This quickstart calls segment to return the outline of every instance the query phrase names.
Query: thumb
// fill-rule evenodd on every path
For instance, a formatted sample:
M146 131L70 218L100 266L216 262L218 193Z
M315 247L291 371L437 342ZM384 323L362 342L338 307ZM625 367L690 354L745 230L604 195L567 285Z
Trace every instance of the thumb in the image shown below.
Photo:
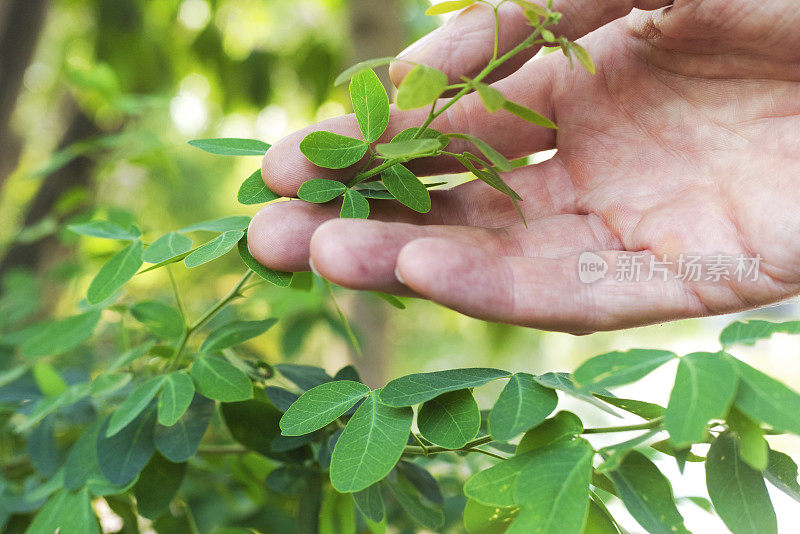
M461 76L476 76L492 58L493 48L494 20L492 7L480 2L462 10L447 20L444 25L421 39L399 54L397 58L424 64L445 72L452 83L461 82ZM551 30L556 34L575 40L617 19L624 17L635 8L653 10L671 5L673 0L554 0L553 11L563 13L562 21ZM507 52L526 38L533 31L521 8L512 1L504 1L498 9L500 26L499 54ZM497 70L488 81L492 82L512 74L539 50L536 46L517 56ZM393 83L397 86L414 65L410 63L397 61L392 64L389 71Z

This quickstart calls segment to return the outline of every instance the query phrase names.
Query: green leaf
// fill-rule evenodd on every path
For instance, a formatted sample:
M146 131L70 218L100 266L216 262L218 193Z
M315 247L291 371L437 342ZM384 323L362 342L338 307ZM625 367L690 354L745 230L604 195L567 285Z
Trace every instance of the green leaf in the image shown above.
M377 391L367 397L351 418L337 441L331 458L330 475L331 482L338 491L346 493L360 491L382 479L388 474L398 461L408 440L414 412L409 408L395 408L385 405L379 400Z
M489 85L481 82L471 82L471 85L475 87L486 109L491 113L498 111L503 108L506 102L506 99L502 93Z
M341 73L334 81L334 86L338 86L352 79L353 76L366 69L370 69L389 64L397 59L394 57L384 57L382 58L377 58L363 61L350 67Z
M644 419L651 420L659 417L663 417L666 411L665 408L657 404L636 400L608 396L595 393L593 396L611 405L639 416Z
M800 503L800 484L798 484L798 467L791 457L781 452L770 449L768 466L763 476L774 486L782 491Z
M445 501L438 484L436 480L426 469L415 463L404 460L400 460L396 467L398 475L403 477L409 481L420 494L433 504L444 505Z
M755 470L762 472L768 467L769 447L764 437L764 433L759 424L742 413L734 407L730 411L726 420L729 430L737 436L739 447L739 454L742 460Z
M267 186L262 177L261 169L258 169L243 182L238 190L237 199L240 204L247 205L253 205L267 203L281 198L281 196L275 193Z
M407 140L393 141L389 143L376 145L376 151L383 157L389 159L411 159L419 157L433 155L441 149L441 143L438 138L435 139L425 138Z
M585 526L582 534L619 534L620 532L613 518L610 513L604 505L598 503L599 499L591 498L589 504L589 508Z
M155 449L154 438L154 430L156 419L155 405L151 405L120 431L110 436L107 434L108 422L106 422L100 430L97 443L97 456L101 472L108 481L117 486L123 486L131 482L149 461Z
M500 508L491 506L486 506L476 501L469 499L466 504L463 515L464 528L468 534L501 534L505 533L511 522L519 515L519 507Z
M428 213L431 208L431 201L430 194L424 184L410 171L402 165L397 164L384 170L381 176L383 183L391 194L395 198L401 203L419 213Z
M216 328L210 333L201 346L201 352L219 352L225 349L238 345L263 334L276 324L278 320L273 318L257 321L232 321Z
M142 257L143 251L143 243L137 240L133 242L124 249L113 256L100 270L92 281L87 292L87 301L91 304L101 303L110 297L134 276L143 263Z
M476 177L491 187L507 195L515 202L523 200L502 178L495 169L487 165L481 159L465 151L464 155L455 155L456 159L470 171ZM486 168L478 169L472 161L474 160Z
M347 189L344 195L340 212L340 218L357 218L364 219L368 218L370 209L369 204L365 197L355 190L353 189Z
M28 359L33 359L63 353L76 347L85 340L93 335L94 330L101 317L101 312L97 309L82 314L59 320L51 321L47 323L31 337L22 344L22 355Z
M218 233L223 233L231 231L240 230L244 231L248 226L250 222L250 217L244 216L230 216L222 218L198 223L190 225L178 231L182 233L188 233L198 231L206 231Z
M262 265L253 257L249 250L247 242L247 232L238 243L238 252L244 264L261 278L279 287L288 287L292 280L292 273L286 272L276 271Z
M370 394L370 388L363 384L347 380L338 380L316 386L305 393L287 409L279 424L284 436L298 436L310 433L326 426L341 416L351 408L360 400Z
M427 128L417 135L420 127L410 127L401 131L393 137L390 143L395 143L417 139L435 139L439 141L441 149L444 149L449 143L449 139L439 131L431 128Z
M391 381L382 389L380 394L381 402L389 406L400 407L411 406L422 403L447 392L470 388L478 387L494 380L508 377L512 374L498 369L486 368L465 368L423 373L412 374Z
M548 533L581 534L585 523L589 501L589 485L591 480L594 451L589 443L582 439L557 443L535 451L532 458L521 472L516 489L517 500L522 507L521 512L507 532L528 532L530 525L536 525L537 532Z
M387 480L386 484L389 488L396 499L403 509L413 521L426 528L435 531L439 531L444 524L445 519L443 511L439 508L422 501L418 492L414 486L408 480L403 477L398 475L396 480Z
M169 232L159 238L144 250L142 257L143 261L148 263L157 264L174 258L180 255L191 251L193 243L190 238L177 232Z
M58 532L60 534L99 534L98 524L91 505L91 500L88 489L85 488L73 494L67 490L61 490L48 500L25 531L26 534L41 534Z
M299 399L299 395L298 395L280 387L274 386L267 386L264 391L267 397L272 404L282 412L286 412L291 405Z
M632 450L646 442L661 431L659 429L652 429L646 433L626 441L605 447L598 452L604 457L604 461L596 468L597 472L602 473L619 468L623 460Z
M670 441L677 447L704 441L706 434L706 426L710 419L725 417L736 393L738 379L732 365L719 354L705 353L694 353L680 359L673 388L665 414L664 425L670 434Z
M164 426L169 427L177 423L184 414L191 404L195 393L195 388L192 379L184 372L176 372L165 376L163 388L158 401L158 423Z
M425 12L425 14L430 16L443 14L459 10L469 6L477 2L477 0L447 0L429 7Z
M197 391L208 398L222 402L234 402L247 400L253 397L252 384L249 377L241 370L224 360L215 356L203 355L196 359L191 368L191 376L195 383Z
M669 481L648 458L638 451L631 451L625 458L618 469L608 472L608 476L613 482L619 496L631 514L642 527L652 534L688 534L688 530L684 527L683 520L676 506Z
M618 386L638 381L668 361L676 357L673 352L658 350L634 349L627 352L612 352L595 357L583 363L573 374L573 379L576 384L584 389L601 387L605 388Z
M377 140L384 132L388 125L390 108L388 95L379 78L371 68L367 68L357 73L352 77L349 89L352 105L362 134L367 142L371 143Z
M468 389L462 389L445 393L425 402L420 408L417 419L419 430L423 437L432 443L450 449L458 449L464 446L477 435L480 429L481 417L477 403Z
M800 435L800 395L780 382L766 375L744 363L730 356L740 380L734 403L737 408L752 419L766 423L774 428Z
M304 182L300 187L298 191L298 197L303 200L314 203L326 203L344 194L347 190L347 186L338 180L326 179L312 179Z
M489 419L489 432L493 438L499 441L508 441L523 432L543 422L547 416L554 411L558 403L558 399L554 390L545 387L534 381L533 376L526 373L516 373L510 379L501 393L492 410Z
M134 494L136 498L137 510L140 516L153 520L157 518L169 510L169 505L175 497L183 481L186 470L186 463L173 463L156 452L144 469L134 487Z
M106 373L112 373L120 369L127 367L140 358L147 354L154 347L154 342L148 342L130 349L122 354L111 363L105 370Z
M536 125L551 129L558 129L555 123L546 117L524 106L514 102L506 100L502 108L526 121Z
M376 291L370 292L395 308L401 310L405 310L406 308L405 304L398 298L393 295L388 294Z
M134 226L127 227L127 229L108 221L92 221L85 223L68 225L67 228L73 232L81 235L100 238L116 240L137 240L141 235L141 231Z
M754 345L757 341L769 338L776 333L795 334L800 334L800 321L794 321L778 323L759 320L751 320L742 322L735 322L731 324L723 330L720 336L720 341L723 347L727 348L734 345Z
M32 373L38 388L45 396L55 396L64 393L67 389L67 385L61 375L50 363L39 361L32 366Z
M321 507L319 519L319 532L323 532L327 534L356 534L357 528L354 503L350 496L330 489Z
M517 447L516 454L520 455L532 450L547 446L557 442L571 440L580 435L584 429L583 424L579 417L572 412L564 411L559 411L556 415L551 418L544 421L524 434Z
M574 42L568 41L567 47L568 47L570 51L591 75L596 73L596 68L592 59L588 52L580 45Z
M64 467L64 488L71 490L82 488L93 475L101 473L97 458L97 443L100 430L104 423L103 419L98 419L83 432L72 447L67 455Z
M761 473L753 469L741 460L736 441L730 434L722 434L711 443L706 464L706 481L708 492L716 512L733 534L777 534L777 519Z
M185 462L195 454L214 414L215 403L211 400L198 394L195 394L189 407L176 423L170 426L156 424L154 439L156 448L166 458L175 463Z
M369 145L364 141L325 131L316 131L307 135L300 143L300 150L312 163L320 167L332 169L341 169L349 167L360 161L367 152Z
M374 522L379 523L385 518L385 508L383 499L381 493L379 484L373 484L360 491L352 493L353 500L358 510L368 519Z
M433 103L446 90L448 83L447 75L441 71L425 65L416 65L406 76L398 89L396 102L398 109L407 110L423 107Z
M505 157L483 140L467 134L451 134L447 134L447 137L461 139L469 141L475 145L486 157L497 170L501 172L509 172L513 170L513 167L509 161Z
M135 388L113 413L106 430L106 437L110 437L115 435L127 426L143 412L149 405L163 385L164 381L164 376L157 376L147 380Z
M274 366L284 377L295 384L302 390L306 391L320 385L335 380L324 369L313 366L293 364L278 364Z
M216 155L231 156L263 156L270 147L270 145L259 140L232 138L218 138L214 139L190 140L188 144L194 147Z
M134 318L147 327L153 334L162 339L169 340L174 340L180 337L183 333L185 326L184 320L179 311L173 307L158 301L143 301L136 304L129 309Z
M537 449L510 458L500 462L489 468L476 473L467 480L464 486L464 493L467 497L487 506L494 506L503 508L517 505L516 491L519 477L522 471L535 456Z
M596 388L591 395L577 388L573 382L570 374L561 372L555 373L550 372L539 376L533 377L537 382L545 386L562 391L575 398L591 404L599 409L616 417L620 417L615 411L610 408L604 403L592 396L599 393L612 398L612 394L603 388Z
M234 230L223 233L213 240L200 247L186 257L184 263L187 268L193 268L215 260L226 254L237 245L240 240L244 237L244 232L238 230Z

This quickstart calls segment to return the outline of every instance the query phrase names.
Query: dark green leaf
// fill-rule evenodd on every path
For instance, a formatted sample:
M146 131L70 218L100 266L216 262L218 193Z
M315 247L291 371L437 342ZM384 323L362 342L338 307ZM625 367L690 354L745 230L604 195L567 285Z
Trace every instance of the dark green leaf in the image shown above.
M767 469L764 473L765 478L773 485L800 503L800 484L798 484L798 467L791 457L781 452L769 449L769 460Z
M497 379L509 377L510 373L501 370L489 368L464 368L425 373L412 374L391 381L380 392L381 401L389 406L402 407L415 405L427 401L444 393L457 390L477 387Z
M651 420L659 417L663 417L666 410L665 408L657 404L636 400L608 396L595 393L593 396L611 405L639 416L644 419Z
M147 327L156 336L166 340L174 340L180 337L183 333L185 327L184 320L179 311L173 307L157 301L145 301L137 303L130 308L130 312L136 319Z
M342 169L355 164L363 158L370 146L364 141L325 131L316 131L307 135L300 143L300 150L312 163L320 167L332 169Z
M376 146L376 151L382 156L388 159L405 159L405 160L432 155L441 149L441 143L438 139L421 138L415 139L396 141L384 144L380 144Z
M425 402L421 407L418 414L417 422L420 432L424 438L436 445L451 449L458 449L464 446L477 435L480 428L481 418L477 403L468 389L463 389L445 393Z
M113 412L106 430L106 437L114 436L129 424L146 409L163 385L164 380L164 376L157 376L147 380L135 388L117 409Z
M196 359L191 368L191 376L195 383L197 391L208 398L222 402L233 402L249 400L253 395L252 384L249 377L242 371L228 362L216 356L204 355Z
M348 81L358 73L366 69L370 69L388 64L395 61L396 57L385 57L367 60L366 60L350 67L341 73L334 81L334 85L338 86Z
M248 237L246 232L238 244L238 252L244 264L261 278L271 283L280 287L287 287L292 282L293 273L276 271L268 268L259 263L251 254L247 242Z
M152 349L154 344L152 341L132 348L125 352L112 362L106 370L107 373L111 373L119 369L127 367L134 362L148 353Z
M357 73L352 77L350 85L350 93L352 105L363 136L366 141L371 143L377 140L387 128L389 120L389 97L380 80L371 68L367 68Z
M193 243L190 238L177 232L169 232L159 238L144 250L142 257L143 261L148 263L157 264L174 258L180 255L191 251Z
M469 170L476 177L491 187L505 194L515 201L523 200L500 176L497 171L475 156L467 152L462 155L455 156L457 160ZM474 161L485 168L482 170L477 168L473 162Z
M232 138L218 138L210 139L194 140L187 142L192 146L216 155L231 156L263 156L270 147L270 145L259 140Z
M525 373L517 373L512 376L500 395L492 410L489 420L489 431L493 438L499 441L508 441L523 432L543 422L548 415L556 408L558 401L555 391L535 382L532 375Z
M410 408L395 408L384 405L378 398L377 392L366 398L347 424L333 451L330 470L331 483L339 492L351 492L360 491L382 479L388 474L398 461L407 442L414 414Z
M554 129L558 129L554 122L540 114L526 107L514 102L506 100L503 106L503 109L533 124L547 128Z
M136 498L138 514L149 519L155 519L169 510L170 504L175 497L182 483L186 469L186 463L175 463L171 462L156 452L143 470L134 488L134 494Z
M383 499L381 493L379 484L374 484L360 491L352 493L353 500L358 510L368 519L379 524L384 519L385 513L385 509Z
M615 417L621 417L615 411L611 409L604 403L595 398L593 394L601 394L608 397L614 397L611 393L603 388L597 388L590 394L578 389L573 382L570 374L562 372L554 373L553 372L533 377L537 382L545 386L562 391L575 398L591 404Z
M97 456L101 472L109 482L122 487L132 481L148 462L155 450L154 437L154 429L156 421L156 411L154 403L123 429L112 436L107 435L108 421L100 430L97 443Z
M234 321L215 328L208 336L201 347L201 352L217 352L240 344L250 339L260 336L277 323L277 319L271 318L259 321Z
M513 168L510 162L505 157L483 140L466 134L446 134L450 139L455 138L467 140L474 144L486 157L497 170L501 172L510 172Z
M262 178L261 169L258 169L243 182L238 190L237 199L240 204L247 205L253 205L267 203L282 197L270 190Z
M740 379L739 386L734 402L736 407L752 419L769 424L775 428L791 432L800 436L800 395L783 384L740 361L729 357Z
M599 499L592 498L589 504L589 508L585 526L582 534L619 534L620 532L611 514Z
M157 424L155 430L155 446L162 455L171 461L177 463L184 462L195 454L204 435L214 413L215 403L201 395L195 394L188 409L175 424L169 427Z
M353 189L348 189L344 194L340 215L341 218L355 218L364 219L368 218L370 209L367 199L357 191Z
M436 479L426 470L417 464L409 461L401 460L396 467L398 474L407 479L422 496L432 503L439 505L444 505L444 499Z
M275 367L282 375L303 390L309 390L324 383L329 382L334 380L324 369L317 367L305 365L291 364L277 364Z
M55 472L58 466L60 460L55 437L54 426L55 416L51 414L43 419L34 429L28 437L26 445L26 451L37 473L43 478L50 478Z
M288 409L299 397L299 396L289 391L279 387L273 386L267 386L265 389L265 394L272 404L281 411L285 413Z
M397 164L384 170L381 176L383 183L387 189L399 202L412 209L420 213L428 213L431 208L431 201L430 194L424 184L410 171L402 165Z
M725 348L735 345L753 345L759 340L770 338L774 334L778 333L795 334L800 334L800 321L794 321L779 323L757 320L751 320L742 322L735 322L731 324L723 330L720 336L720 342Z
M62 490L55 494L36 515L33 521L26 530L26 534L41 534L58 532L60 534L99 534L98 524L93 512L90 495L88 489L83 489L74 494L66 490Z
M595 469L600 473L604 473L610 470L618 469L624 459L632 450L646 442L661 431L658 429L653 429L641 435L626 441L602 448L599 452L604 457L604 461Z
M326 203L344 194L347 190L347 186L338 180L326 179L312 179L304 182L300 187L298 191L298 197L303 200L314 203Z
M164 379L164 385L158 401L158 423L164 426L169 427L177 423L184 414L191 404L195 394L194 384L191 378L184 372L177 372L167 375Z
M285 436L297 436L304 435L324 427L344 414L360 400L369 395L371 389L362 383L345 380L339 380L319 385L305 393L287 409L281 420L280 425L282 432Z
M398 89L396 102L398 109L405 110L413 109L423 107L433 103L445 90L448 84L448 77L444 72L425 65L416 65L406 76Z
M100 430L104 423L103 419L98 419L83 432L70 450L67 456L64 469L64 488L71 490L75 490L84 486L91 477L100 473L97 455L97 443Z
M371 292L376 296L380 298L388 303L395 308L402 310L406 309L405 304L401 300L396 297L392 295L380 292L375 291Z
M178 231L182 233L188 233L198 231L206 231L220 233L239 230L243 231L247 228L250 222L250 217L244 216L230 216L222 218L198 223L190 225Z
M467 501L463 515L464 525L465 529L468 534L501 534L505 533L511 523L519 514L519 507L500 508L491 506L486 506L471 499Z
M137 240L141 235L141 231L133 225L127 229L108 221L92 221L85 223L68 225L67 228L71 231L81 235L100 238L118 240Z
M185 258L184 263L187 268L193 268L217 259L226 254L237 245L240 240L244 237L244 232L237 230L231 230L223 233L213 240L203 245L194 251Z
M634 349L627 352L612 352L595 357L583 363L573 374L573 379L576 384L584 389L605 388L618 386L637 381L676 356L673 352L658 350Z
M22 344L22 354L26 359L31 359L63 353L77 346L82 342L93 335L94 330L101 317L101 312L97 309L82 314L46 323L44 327L39 330Z
M734 534L777 534L777 519L761 473L753 469L741 460L736 440L728 434L722 434L712 442L706 465L706 482L710 498L718 515Z
M580 435L584 429L582 422L578 416L571 412L565 411L560 411L553 417L544 421L524 434L516 450L517 455L536 449L541 448L560 441L571 440Z
M143 263L142 257L143 251L143 243L137 240L133 242L124 249L112 257L100 270L92 281L87 291L87 301L91 304L98 304L109 298L134 276Z
M398 476L396 481L388 480L387 485L401 506L412 520L426 528L435 531L439 531L444 524L444 514L442 510L426 503L421 500L419 494L412 484L402 476Z

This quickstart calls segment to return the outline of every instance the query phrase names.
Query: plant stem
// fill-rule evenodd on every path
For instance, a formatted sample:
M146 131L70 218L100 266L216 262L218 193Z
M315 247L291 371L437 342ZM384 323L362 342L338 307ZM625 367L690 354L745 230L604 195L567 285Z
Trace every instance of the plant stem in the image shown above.
M467 449L466 452L471 452L480 453L497 459L504 460L509 459L503 456L483 449L477 448L470 448L472 449Z
M428 455L444 452L476 452L471 450L479 446L486 444L494 440L489 436L485 436L471 441L463 447L459 449L451 449L438 446L424 448ZM425 454L422 447L409 445L404 448L404 453L409 454Z
M170 265L167 265L166 268L171 284L173 291L177 307L185 323L187 322L187 317L186 313L175 278Z
M657 428L663 423L663 417L659 417L644 423L633 425L609 427L588 428L583 430L582 434L593 434L610 433L643 430Z
M357 174L347 185L348 187L352 187L368 179L369 178L378 174L387 168L407 160L399 159L388 159L381 164L369 170Z

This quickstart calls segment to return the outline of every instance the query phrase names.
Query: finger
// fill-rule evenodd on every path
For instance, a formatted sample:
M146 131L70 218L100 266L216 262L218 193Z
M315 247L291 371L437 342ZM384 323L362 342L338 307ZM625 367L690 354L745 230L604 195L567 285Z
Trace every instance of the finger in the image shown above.
M528 228L504 229L488 229L459 226L421 226L406 224L341 219L329 221L318 228L313 235L310 247L312 262L318 274L335 283L348 288L402 294L407 288L397 280L395 273L400 252L409 243L421 239L430 238L480 249L484 253L495 256L541 257L554 258L572 254L589 249L596 250L620 246L618 241L595 216L559 215L537 221Z
M482 249L442 239L413 240L400 251L397 262L397 275L409 288L430 299L468 315L486 320L504 322L543 329L578 333L625 328L683 318L707 315L708 309L683 282L674 279L666 281L657 277L650 281L621 282L615 280L614 267L621 252L603 252L598 255L610 267L605 277L592 283L582 283L579 274L579 255L559 258L519 258L498 256ZM642 260L648 262L646 253Z
M462 75L473 76L482 70L493 56L494 19L492 9L486 4L478 3L453 16L441 27L402 52L399 58L427 65L445 71L452 82L460 81ZM551 30L574 41L612 21L625 16L634 8L653 10L672 4L672 0L555 0L553 10L563 14L562 21ZM509 51L527 37L532 30L520 7L510 1L499 7L500 33L499 50L501 54ZM494 80L500 79L514 72L537 52L539 48L531 48L496 73ZM389 69L393 83L398 86L407 72L415 65L405 62L394 62Z

